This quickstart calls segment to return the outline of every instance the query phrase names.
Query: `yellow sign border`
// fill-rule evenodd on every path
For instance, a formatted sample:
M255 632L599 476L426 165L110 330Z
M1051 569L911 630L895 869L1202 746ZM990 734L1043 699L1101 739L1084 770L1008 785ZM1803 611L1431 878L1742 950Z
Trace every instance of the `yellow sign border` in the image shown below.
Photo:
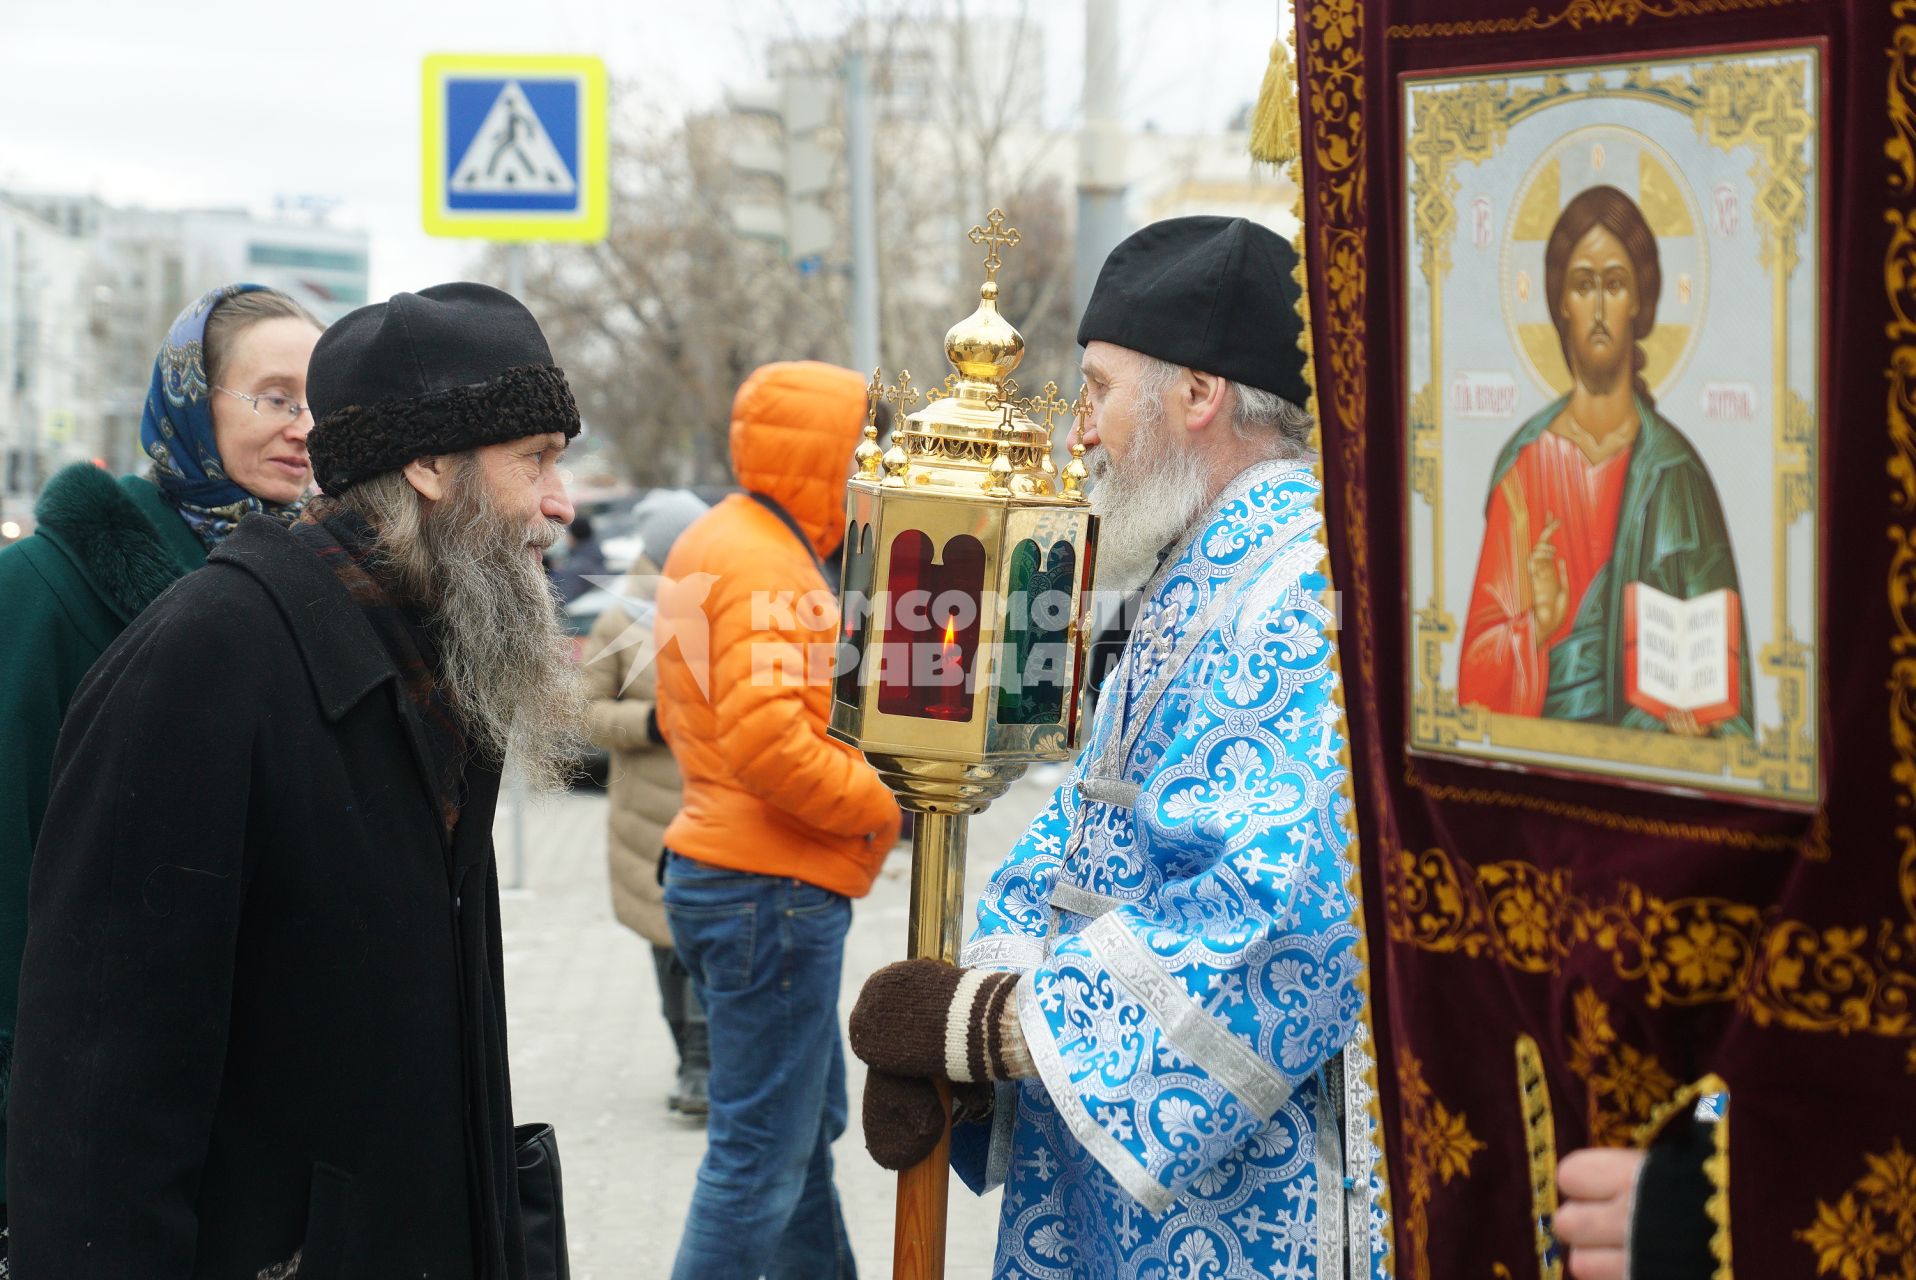
M605 238L609 224L609 148L606 69L602 58L586 55L431 54L422 62L422 220L425 231L433 236L514 241L598 241ZM463 213L445 208L444 81L452 76L575 78L581 87L579 166L583 198L578 212L545 215L526 211L507 213Z

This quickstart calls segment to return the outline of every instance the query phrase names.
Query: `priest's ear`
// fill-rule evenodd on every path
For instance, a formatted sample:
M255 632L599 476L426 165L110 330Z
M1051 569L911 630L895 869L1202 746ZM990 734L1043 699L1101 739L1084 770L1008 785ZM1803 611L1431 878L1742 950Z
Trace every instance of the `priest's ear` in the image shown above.
M403 469L403 474L418 494L429 502L438 502L445 496L449 484L452 460L450 456L440 455L430 455L409 461Z
M1171 398L1173 412L1178 415L1185 430L1193 432L1203 431L1219 419L1228 398L1228 382L1219 376L1196 369L1186 369Z

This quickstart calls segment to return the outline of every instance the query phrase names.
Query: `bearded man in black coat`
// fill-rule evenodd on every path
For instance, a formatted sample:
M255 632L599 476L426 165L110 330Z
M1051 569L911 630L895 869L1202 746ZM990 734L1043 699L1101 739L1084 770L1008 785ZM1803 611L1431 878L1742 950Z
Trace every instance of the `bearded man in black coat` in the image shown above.
M323 494L291 530L255 516L130 626L87 677L65 722L33 874L8 1125L14 1267L28 1279L433 1277L519 1280L528 1273L515 1168L492 824L503 765L514 759L537 786L562 786L584 708L540 559L573 515L556 466L580 418L534 318L512 297L482 285L454 283L360 309L327 332L311 359L312 457Z

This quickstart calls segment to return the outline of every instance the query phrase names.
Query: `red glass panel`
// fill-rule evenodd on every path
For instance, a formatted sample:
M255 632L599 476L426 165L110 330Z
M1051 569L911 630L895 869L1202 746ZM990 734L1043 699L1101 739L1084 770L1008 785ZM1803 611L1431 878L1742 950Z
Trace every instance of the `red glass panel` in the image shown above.
M985 560L984 546L974 537L962 534L946 542L941 560L934 561L931 539L920 530L906 530L894 538L887 587L887 616L881 657L879 710L885 714L963 721L972 717Z

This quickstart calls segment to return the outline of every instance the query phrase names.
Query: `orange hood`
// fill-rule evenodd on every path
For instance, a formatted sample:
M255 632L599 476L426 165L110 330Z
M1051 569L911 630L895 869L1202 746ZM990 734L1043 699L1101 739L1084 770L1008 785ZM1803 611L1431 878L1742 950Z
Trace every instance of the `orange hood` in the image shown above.
M865 382L854 372L834 365L807 361L774 363L760 367L747 378L735 397L730 434L730 448L734 475L742 487L776 500L801 525L818 556L829 556L842 542L845 526L846 484L866 414Z

